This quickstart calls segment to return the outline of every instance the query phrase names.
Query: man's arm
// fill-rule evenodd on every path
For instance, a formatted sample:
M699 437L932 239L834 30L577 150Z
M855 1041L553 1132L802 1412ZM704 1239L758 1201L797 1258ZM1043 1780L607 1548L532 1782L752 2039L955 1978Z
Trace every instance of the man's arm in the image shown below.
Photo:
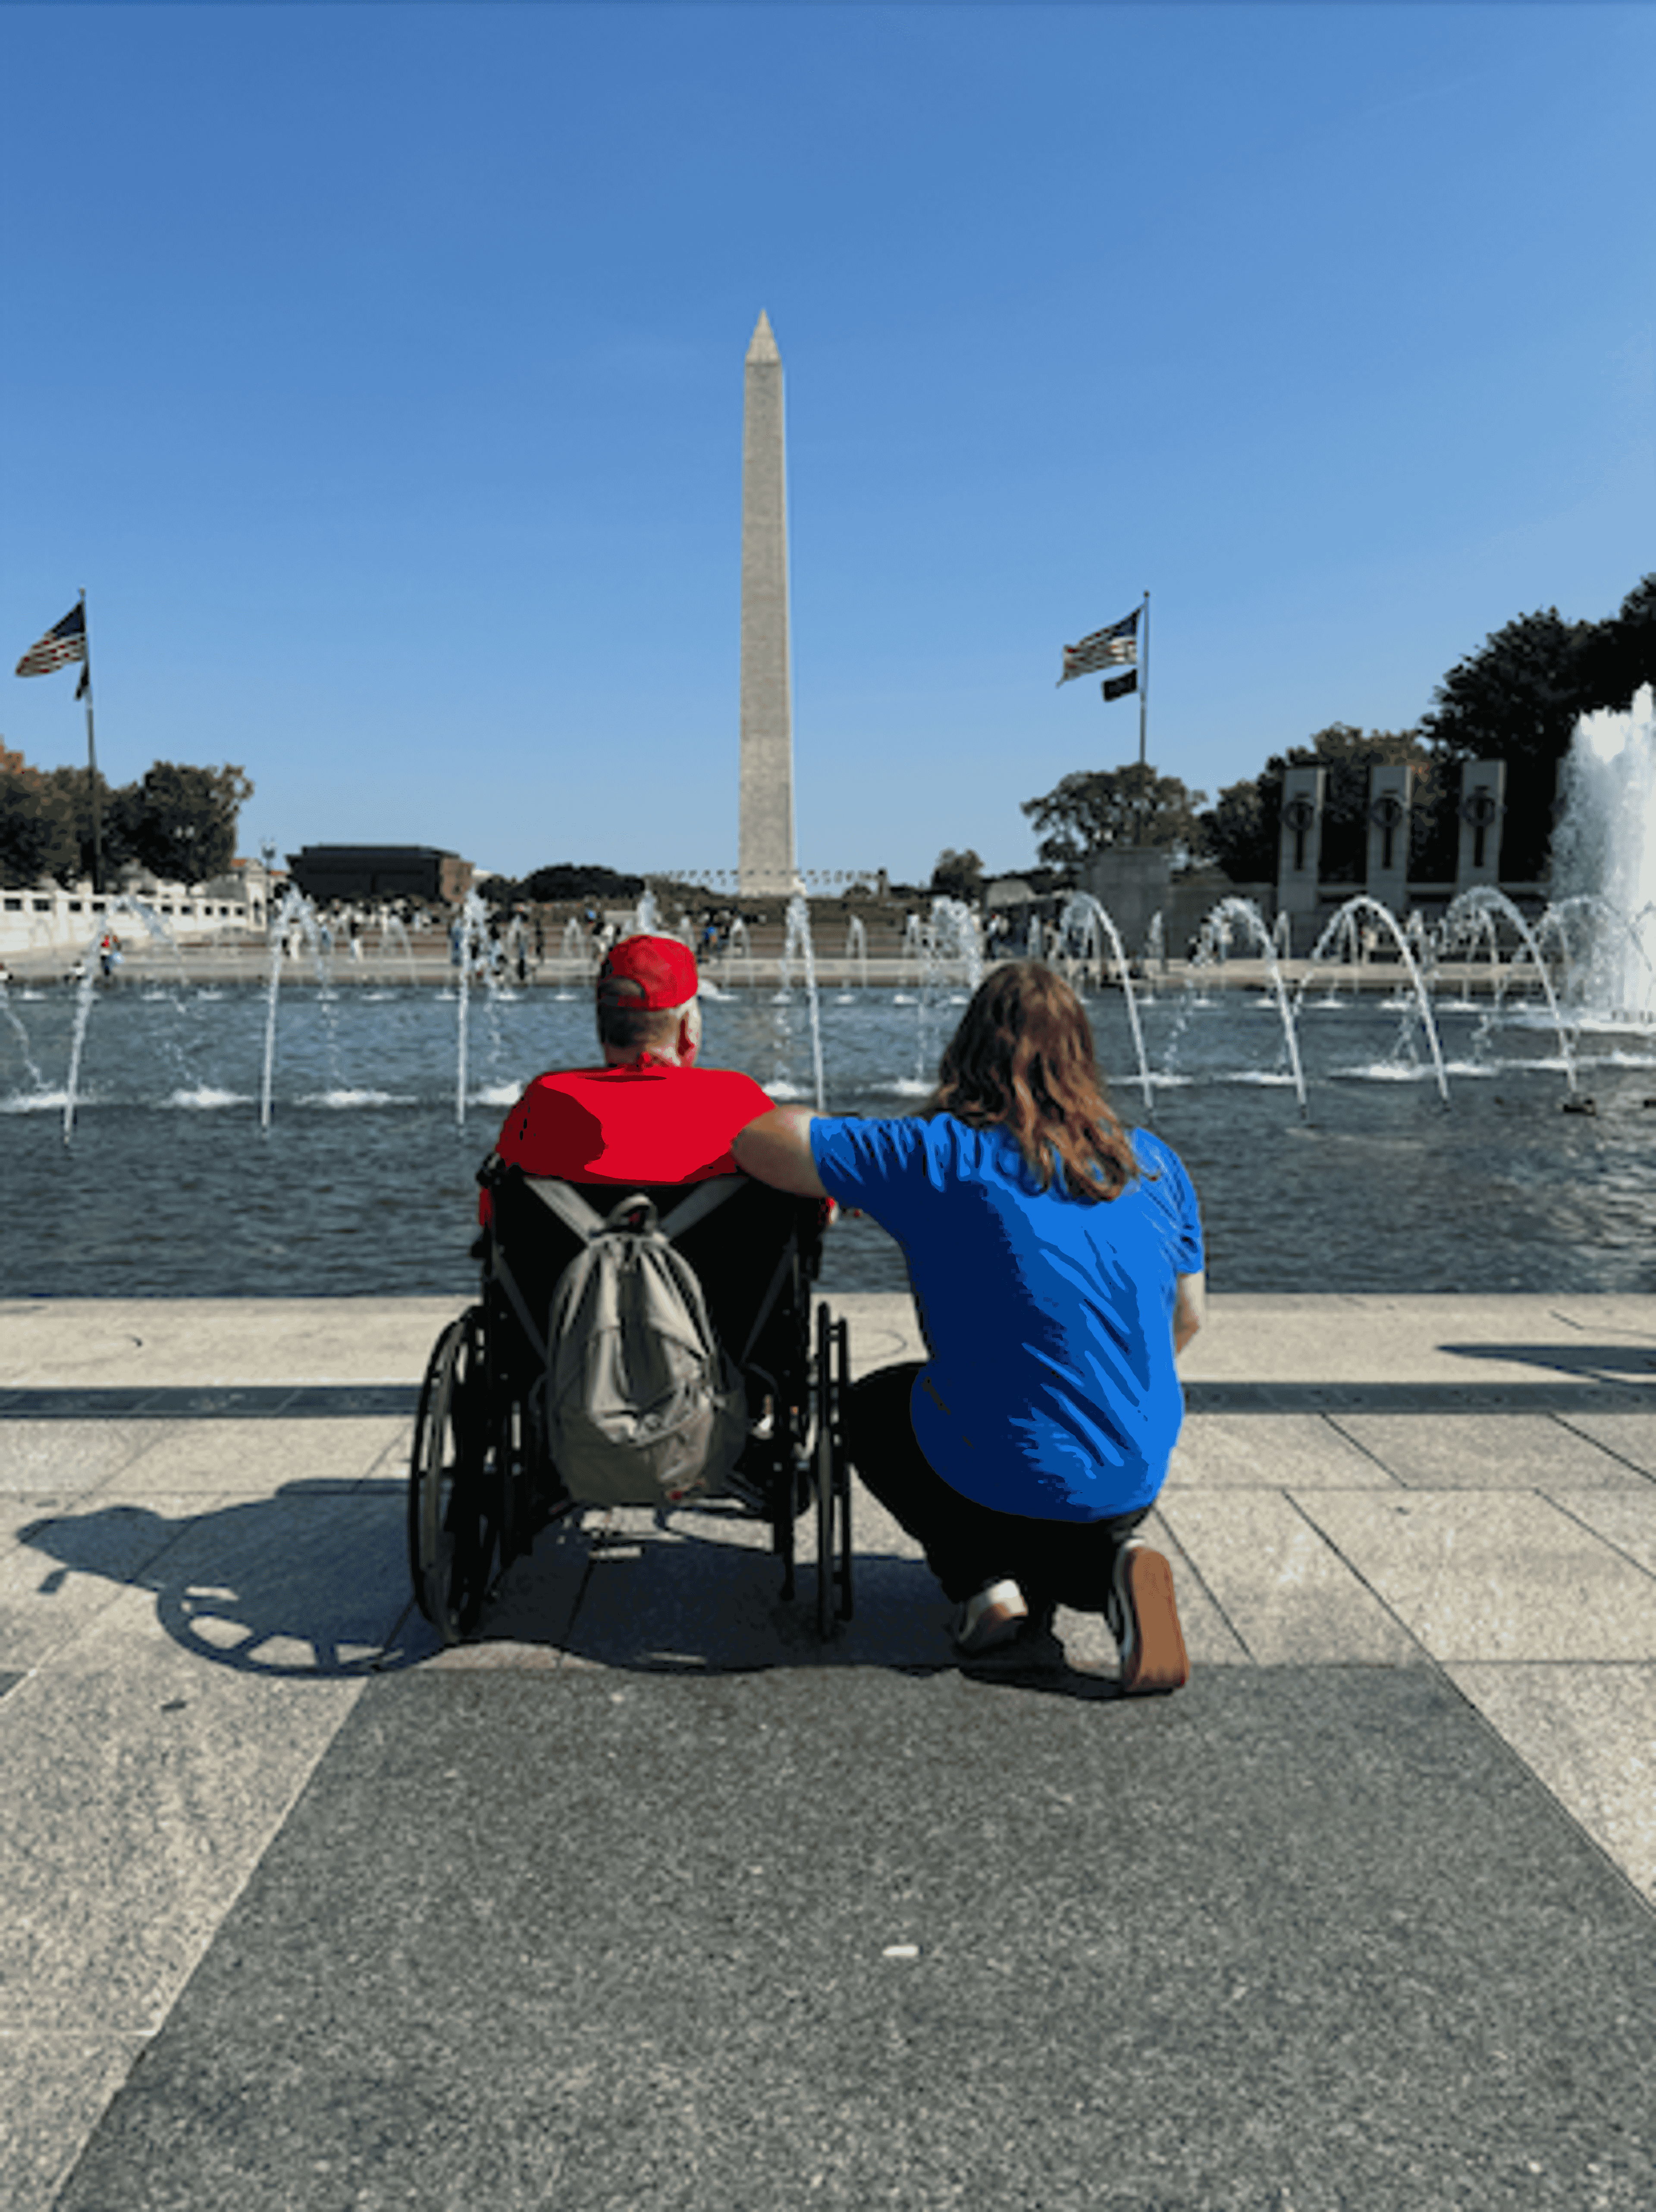
M1175 1356L1181 1353L1203 1323L1205 1309L1205 1272L1175 1275L1175 1301L1173 1321Z
M796 1194L825 1198L828 1194L816 1169L809 1134L813 1115L802 1106L779 1107L749 1122L731 1140L731 1151L741 1170L767 1184Z

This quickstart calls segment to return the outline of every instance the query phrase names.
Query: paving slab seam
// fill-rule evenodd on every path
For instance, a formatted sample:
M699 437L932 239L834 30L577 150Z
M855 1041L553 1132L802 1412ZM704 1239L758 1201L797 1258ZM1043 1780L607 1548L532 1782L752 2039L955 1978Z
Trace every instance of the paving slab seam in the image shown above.
M1204 1574L1186 1547L1174 1536L1180 1567L1197 1584L1246 1656L1250 1664L1257 1668L1260 1664L1234 1621L1227 1611L1217 1593Z
M1568 1413L1554 1411L1553 1417L1561 1426L1580 1437L1629 1470L1636 1486L1642 1488L1653 1487L1653 1478L1647 1471L1628 1459L1612 1445L1578 1426L1570 1418ZM1617 1406L1605 1410L1618 1411L1631 1410ZM1656 1411L1652 1411L1653 1425L1656 1425Z
M1330 1413L1322 1413L1319 1416L1336 1435L1359 1452L1395 1485L1398 1481L1378 1453L1344 1426L1338 1416Z
M1367 1577L1327 1532L1313 1520L1296 1496L1285 1488L1277 1492L1372 1599L1406 1639L1421 1655L1422 1661L1441 1672L1441 1664Z
M1656 1581L1648 1566L1614 1536L1596 1527L1567 1503L1569 1492L1556 1496L1538 1488L1533 1492L1597 1540L1618 1554L1648 1580ZM1648 1663L1634 1661L1630 1664Z

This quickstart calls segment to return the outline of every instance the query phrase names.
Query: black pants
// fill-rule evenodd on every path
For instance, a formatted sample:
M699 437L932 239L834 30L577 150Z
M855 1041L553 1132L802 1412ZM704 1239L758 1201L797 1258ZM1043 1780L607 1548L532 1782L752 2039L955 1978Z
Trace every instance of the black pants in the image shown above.
M849 1454L864 1484L923 1548L929 1565L951 1601L961 1602L992 1582L1009 1577L1018 1582L1033 1612L1055 1602L1093 1613L1101 1611L1120 1541L1150 1510L1149 1505L1109 1519L1090 1522L1042 1520L998 1511L964 1497L937 1475L917 1443L909 1414L910 1393L922 1364L917 1361L877 1370L851 1386L846 1396L845 1425Z

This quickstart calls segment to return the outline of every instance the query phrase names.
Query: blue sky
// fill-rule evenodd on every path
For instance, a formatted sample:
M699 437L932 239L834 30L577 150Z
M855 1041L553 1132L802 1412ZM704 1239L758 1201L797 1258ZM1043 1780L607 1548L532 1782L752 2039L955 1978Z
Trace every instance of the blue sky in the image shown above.
M101 766L118 783L159 758L243 764L255 782L241 846L370 840L437 843L508 872L562 859L644 869L731 867L736 857L742 359L761 307L786 369L798 860L924 879L945 845L1016 868L1034 854L1020 804L1075 770L1137 757L1137 707L1102 707L1095 678L1055 688L1061 647L1151 596L1149 742L1153 763L1211 795L1330 721L1406 726L1452 664L1520 611L1602 618L1656 562L1656 227L1649 221L1656 10L1639 6L508 6L0 7L0 643L8 665L88 590ZM72 678L4 680L0 734L39 765L85 758Z

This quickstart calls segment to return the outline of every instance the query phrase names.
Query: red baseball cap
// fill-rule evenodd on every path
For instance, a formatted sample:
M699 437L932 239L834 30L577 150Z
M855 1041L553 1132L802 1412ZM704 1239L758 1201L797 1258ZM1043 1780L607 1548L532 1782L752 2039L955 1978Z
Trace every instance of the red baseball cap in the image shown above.
M604 957L598 975L598 991L614 981L628 981L640 987L643 995L638 999L630 991L616 994L617 1002L645 1011L664 1010L681 1006L697 996L700 976L693 953L676 939L656 935L634 935L615 943Z

